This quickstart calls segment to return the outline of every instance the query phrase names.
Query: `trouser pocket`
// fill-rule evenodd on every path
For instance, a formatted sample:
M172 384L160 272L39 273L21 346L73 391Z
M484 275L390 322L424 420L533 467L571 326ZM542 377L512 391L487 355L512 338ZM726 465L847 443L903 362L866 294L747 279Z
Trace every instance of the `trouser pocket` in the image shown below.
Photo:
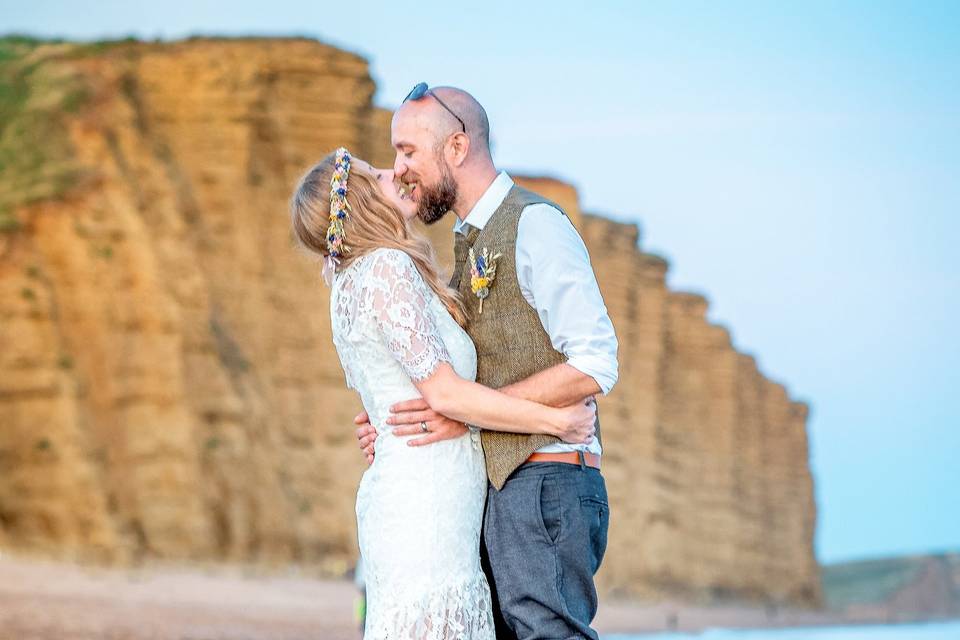
M540 515L547 540L551 543L556 543L561 533L562 525L562 511L559 482L556 476L550 475L544 475L540 484L540 493L539 497Z

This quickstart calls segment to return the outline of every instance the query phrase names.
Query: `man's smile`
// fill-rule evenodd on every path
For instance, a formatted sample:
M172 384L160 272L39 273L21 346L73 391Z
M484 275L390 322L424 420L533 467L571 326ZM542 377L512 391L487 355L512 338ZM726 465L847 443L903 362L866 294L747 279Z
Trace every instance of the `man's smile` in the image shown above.
M400 181L398 185L398 192L402 200L414 199L414 194L417 189L418 184L415 182L406 182Z

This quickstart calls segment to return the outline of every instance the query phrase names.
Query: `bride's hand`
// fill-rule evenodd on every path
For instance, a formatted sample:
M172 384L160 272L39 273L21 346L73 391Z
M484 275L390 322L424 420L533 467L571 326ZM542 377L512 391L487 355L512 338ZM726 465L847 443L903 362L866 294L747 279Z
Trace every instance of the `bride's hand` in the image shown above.
M596 403L594 396L590 396L583 401L560 409L561 415L559 432L555 435L565 442L571 444L586 444L592 441L595 435Z
M394 404L391 408L391 416L386 420L387 424L396 426L391 431L392 435L401 436L415 435L422 436L407 441L407 446L420 446L443 440L458 438L464 435L468 430L465 424L447 417L432 410L423 398L418 398ZM421 422L427 426L427 432L423 430Z

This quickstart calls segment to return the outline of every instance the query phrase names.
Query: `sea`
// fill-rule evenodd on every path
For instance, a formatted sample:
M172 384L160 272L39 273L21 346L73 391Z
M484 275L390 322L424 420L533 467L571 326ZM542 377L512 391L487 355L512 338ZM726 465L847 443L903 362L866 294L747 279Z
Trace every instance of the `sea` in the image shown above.
M636 635L615 634L602 636L602 640L960 640L960 621L917 624L859 626L813 627L797 627L785 629L754 629L746 630L724 629L709 629L696 633L660 633Z

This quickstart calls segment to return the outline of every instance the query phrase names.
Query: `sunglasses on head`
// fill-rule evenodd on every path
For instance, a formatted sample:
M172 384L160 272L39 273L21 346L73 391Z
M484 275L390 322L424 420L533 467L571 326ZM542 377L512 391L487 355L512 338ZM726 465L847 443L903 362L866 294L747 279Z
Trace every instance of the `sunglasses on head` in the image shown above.
M463 120L440 99L434 92L429 89L428 85L424 82L420 82L411 90L403 101L404 103L410 100L418 100L426 95L430 95L454 117L459 121L462 127L463 133L465 133L465 124Z

